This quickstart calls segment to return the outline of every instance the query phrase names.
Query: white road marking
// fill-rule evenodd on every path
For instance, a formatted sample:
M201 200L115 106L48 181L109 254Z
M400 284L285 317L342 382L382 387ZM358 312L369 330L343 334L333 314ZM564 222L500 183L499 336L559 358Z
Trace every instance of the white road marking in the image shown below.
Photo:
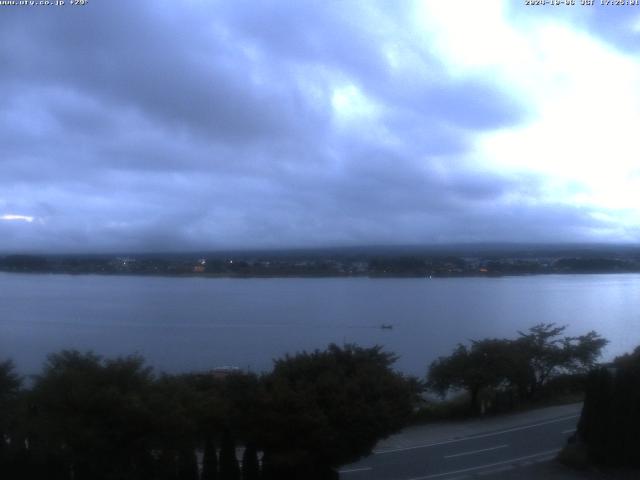
M503 445L496 446L494 447L490 447L482 449L455 454L444 456L445 459L458 457L470 455L478 453L500 449L509 447L507 443Z
M478 473L478 476L482 476L493 475L497 473L500 473L511 470L515 468L513 465L505 465L507 466L503 466L488 470L481 472Z
M519 457L503 461L458 470L418 477L413 477L406 480L425 480L468 472L509 464L536 457L548 455L552 455L558 453L560 449L553 450L542 452L535 454Z
M542 463L547 462L553 459L555 456L556 455L552 454L550 455L549 455L531 460L535 463Z
M578 414L564 417L539 423L512 428L490 433L477 435L472 435L467 437L439 442L392 449L374 451L373 454L376 455L419 449L465 441L494 436L512 432L534 428L545 425L562 422L568 420L579 417L581 415Z
M365 471L369 471L372 470L372 467L360 467L358 468L346 469L337 471L341 474L350 473L352 473Z

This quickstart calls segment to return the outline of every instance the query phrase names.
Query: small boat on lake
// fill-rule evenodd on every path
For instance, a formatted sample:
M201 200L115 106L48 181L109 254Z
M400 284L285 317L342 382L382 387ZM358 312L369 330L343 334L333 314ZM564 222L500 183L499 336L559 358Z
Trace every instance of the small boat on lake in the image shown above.
M380 328L383 329L392 329L393 327L393 325L389 324L382 324Z

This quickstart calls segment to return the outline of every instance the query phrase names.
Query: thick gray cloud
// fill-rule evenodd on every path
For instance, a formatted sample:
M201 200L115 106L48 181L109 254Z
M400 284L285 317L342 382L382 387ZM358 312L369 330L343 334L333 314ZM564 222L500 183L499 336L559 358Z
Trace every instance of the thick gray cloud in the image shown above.
M545 200L539 177L488 170L468 162L476 133L518 124L530 116L525 104L484 77L453 76L419 42L409 25L411 12L401 10L396 2L130 2L110 0L80 8L6 7L0 13L0 146L0 215L20 215L26 218L0 220L0 250L93 251L337 245L512 240L585 240L599 225L588 212Z

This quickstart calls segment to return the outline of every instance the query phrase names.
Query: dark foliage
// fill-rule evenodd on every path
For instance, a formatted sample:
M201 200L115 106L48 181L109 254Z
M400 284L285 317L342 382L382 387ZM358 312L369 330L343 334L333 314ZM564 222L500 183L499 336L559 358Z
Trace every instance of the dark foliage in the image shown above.
M566 271L582 273L596 273L622 271L628 271L632 269L632 266L627 262L622 260L609 258L564 258L555 262L554 267L560 271Z
M66 466L62 469L73 471L76 480L110 478L146 478L151 475L152 460L151 455L155 416L149 409L149 389L152 379L150 371L138 356L106 361L92 354L65 351L49 357L42 374L36 380L30 397L29 433L30 453L41 461L47 463L52 460Z
M15 413L16 404L22 381L22 380L15 372L14 365L9 359L0 363L0 438L4 435L8 434L9 429L11 426L11 420ZM0 442L0 455L5 443L0 441Z
M10 255L0 260L0 269L16 272L38 272L47 271L50 267L49 263L46 258L29 255Z
M548 394L551 390L549 382L564 377L567 384L566 375L578 376L577 382L594 365L607 341L593 331L578 337L561 336L566 327L558 327L553 324L540 324L531 328L526 332L519 332L520 337L514 340L504 339L486 339L478 341L472 341L470 346L459 344L450 356L439 358L430 365L426 384L434 391L443 395L454 389L461 389L468 392L470 400L469 410L473 413L481 411L479 399L482 392L492 392L494 401L512 405L518 400L532 400L540 397L544 388Z
M578 429L579 438L586 443L589 459L598 464L623 467L640 467L640 437L638 433L640 429L640 346L633 353L617 358L612 366L595 370L588 377L585 401Z
M222 480L240 480L240 471L238 461L236 455L236 449L235 442L229 430L225 430L222 438L220 454L220 473L219 478Z
M260 469L257 452L256 446L252 443L248 443L245 449L243 454L242 465L242 480L259 480L260 476Z
M198 480L198 471L196 454L193 448L184 447L179 453L177 459L178 460L177 471L178 480Z
M390 369L396 358L379 347L364 349L349 344L341 348L332 344L327 350L304 353L278 360L272 373L265 379L267 401L259 443L263 446L271 465L281 476L292 475L311 475L331 475L324 468L334 468L369 453L377 441L402 427L411 414L418 389L417 382L410 381Z
M350 346L342 348L332 345L327 350L288 356L276 362L272 373L262 377L241 373L223 375L197 374L155 376L140 356L104 359L92 353L65 351L50 356L29 390L20 390L21 383L10 362L0 362L0 476L9 480L198 480L302 479L336 479L335 467L368 453L378 440L401 427L412 411L419 385L390 370L395 356L383 352L379 347L366 349ZM236 443L244 448L242 473L236 456ZM203 452L202 472L198 472L197 451ZM262 469L258 459L262 451L264 456Z
M472 342L469 348L461 344L457 346L452 355L448 357L442 357L432 363L428 377L428 383L431 388L444 395L450 388L458 388L468 390L470 399L470 410L474 413L479 412L478 397L483 388L498 387L508 374L512 350L511 345L508 341L493 339Z
M207 435L204 446L201 480L218 480L218 461L215 443L211 435Z
M7 360L0 363L0 465L5 464L8 466L10 457L15 456L18 452L12 451L15 447L7 443L5 439L17 435L15 422L18 406L18 398L22 381L20 377L15 373L14 366L11 361Z

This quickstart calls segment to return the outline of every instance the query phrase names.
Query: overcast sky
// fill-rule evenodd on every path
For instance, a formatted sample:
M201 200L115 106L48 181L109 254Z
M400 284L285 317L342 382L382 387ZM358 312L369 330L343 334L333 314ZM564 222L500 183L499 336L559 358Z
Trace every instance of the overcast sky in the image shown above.
M132 251L509 241L514 242L637 242L640 238L640 6L525 6L523 1L322 1L90 0L86 7L0 6L0 251Z

